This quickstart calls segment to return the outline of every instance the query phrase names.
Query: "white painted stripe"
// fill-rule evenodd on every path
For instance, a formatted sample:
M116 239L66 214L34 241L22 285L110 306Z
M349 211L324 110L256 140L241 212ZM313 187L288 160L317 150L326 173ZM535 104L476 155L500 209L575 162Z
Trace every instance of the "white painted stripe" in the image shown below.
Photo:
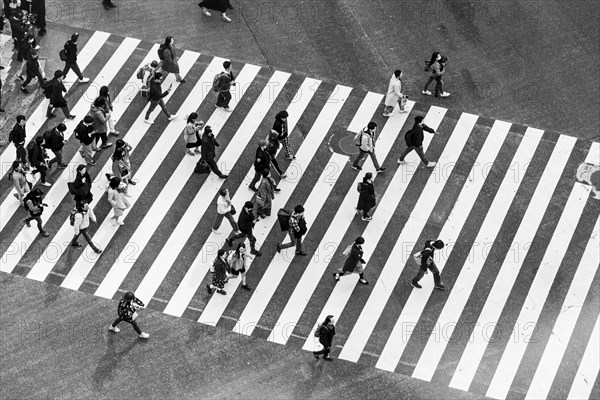
M110 83L124 62L135 49L140 41L135 39L125 39L116 52L125 59L121 62L121 58L113 56L93 82L86 84L87 89L75 107L71 109L72 114L78 115L81 105L86 105L88 109L90 104L97 95L100 87ZM25 147L34 136L47 119L46 115L47 101L42 101L31 116L26 120L26 128L27 136L25 142ZM78 59L81 70L88 64L102 46L110 34L102 32L95 32L84 48L84 54L77 58L83 58L84 64ZM17 191L13 188L0 206L0 231L4 228L19 207L19 202L13 195ZM15 158L14 145L2 152L0 163L4 175L11 166L12 162ZM65 119L64 123L69 129L64 134L67 141L78 121ZM34 174L33 179L34 185L39 179L39 174ZM65 82L65 87L68 91L73 84ZM75 78L74 72L70 71L68 75ZM90 110L85 109L84 113Z
M196 158L184 155L182 146L182 160L165 185L128 241L128 245L124 248L96 291L95 295L111 299L145 248L166 214L169 210L193 171ZM170 123L168 130L162 133L159 140L148 155L139 170L137 187L141 187L138 193L142 193L145 186L150 182L152 177L158 170L162 161L167 156L173 145L177 142L186 123L185 116L195 111L210 92L213 76L222 69L223 58L214 57L183 103L179 111L180 117ZM212 127L218 124L219 128L213 128L213 132L216 137L220 134L220 129L230 114L222 110L216 110L206 124ZM258 67L250 66L240 71L240 87L250 87L245 83L252 81L258 71ZM238 100L243 93L233 96L230 105L232 111L237 106ZM112 238L112 234L104 240L107 244ZM107 225L105 233L111 232L111 228ZM218 123L213 126L213 121ZM110 224L107 218L106 224Z
M599 166L600 166L600 143L596 142L592 142L592 143L585 161L586 163L593 164Z
M28 274L28 278L36 280L44 280L53 268L63 252L67 250L73 234L73 229L67 219L55 234L49 246L45 248L41 256ZM139 117L135 124L130 128L126 137L133 149L148 129L148 125L143 123ZM51 190L55 190L58 194L51 204L58 204L68 192L67 182L73 180L75 176L75 171L72 175L62 174ZM107 183L101 171L92 183L91 192L96 200L101 198ZM180 59L180 67L184 68L186 74L200 54L185 52ZM141 82L133 74L130 79L131 84L124 87L117 99L128 96L135 90L139 90ZM114 101L113 105L115 118L119 118L127 109L131 101ZM71 162L71 171L79 164L85 164L84 158L77 152ZM89 248L82 253L81 257L89 262L98 258ZM67 276L68 282L79 273L79 269L72 269ZM109 169L112 164L112 160L108 159L104 167ZM152 59L152 53L148 53L146 59ZM67 286L72 289L77 289L78 286ZM166 102L170 97L171 93L165 98ZM96 166L99 170L102 171L102 167Z
M223 180L211 173L199 189L198 193L188 207L177 226L168 239L135 292L142 301L149 302L172 266L176 257L184 247L195 228L197 223L208 208L213 198L223 184ZM286 73L275 71L259 97L247 115L218 161L224 174L228 172L222 167L232 167L240 156L278 95L291 75ZM179 187L169 189L177 192L170 198L165 192L166 199L161 195L161 203L168 203L167 212L193 171L196 161L189 156L185 156L174 175L179 174L185 178ZM252 66L252 78L245 76L240 77L241 73L235 79L240 82L250 82L259 71L260 67ZM148 214L146 218L157 218L156 215ZM242 86L249 87L249 83ZM245 65L246 69L251 67Z
M301 316L329 263L327 255L332 255L335 251L339 242L350 225L355 215L354 208L358 199L355 189L357 182L362 181L363 174L358 174L355 179L325 234L314 253L322 256L309 263L289 299L270 335L268 340L277 343L286 344ZM407 102L407 113L400 114L396 113L388 119L379 136L377 153L381 160L385 159L412 109L414 102ZM365 113L367 109L375 112L380 99L373 96L366 96L359 108L361 112L359 122L364 128L374 115ZM363 170L368 170L374 167L369 157L363 166ZM387 194L377 207L382 208L386 207ZM424 144L428 146L428 137ZM394 191L389 187L387 192Z
M206 240L205 244L179 284L175 292L166 307L164 313L176 316L181 316L189 304L201 283L208 269L210 260L213 260L218 249L214 244L218 242L217 236L212 231L210 237ZM321 82L310 78L306 78L294 97L287 109L289 114L288 121L288 131L292 133L298 121L313 97Z
M412 249L411 238L418 237L417 233L422 231L443 189L451 175L454 167L479 117L472 114L463 113L459 119L438 161L439 165L430 176L424 189L416 203L418 206L413 209L398 238L377 281L373 290L344 345L339 358L357 362L387 303L404 268L402 267L411 257L406 245ZM371 239L371 232L367 229L364 233L364 237Z
M531 159L543 134L541 130L528 129L525 134L507 172L482 225L471 251L473 262L468 266L463 267L455 285L451 288L451 292L432 334L420 359L424 358L425 351L429 357L441 357L429 350L438 345L436 329L443 329L446 335L451 322L457 321L472 289L475 280L485 261L485 255L475 249L477 243L493 243L525 173L528 163ZM402 341L398 341L393 331L376 365L379 368L391 371L395 370L412 332L405 335Z
M598 219L593 230L578 268L574 276L564 302L553 329L525 398L543 399L547 397L576 324L586 297L593 281L591 277L595 276L600 263L600 241L599 237L600 225L600 219Z
M543 259L537 272L513 329L511 336L515 340L510 340L503 352L502 357L490 384L486 395L493 398L505 399L512 383L528 344L529 338L536 326L530 326L534 320L536 324L551 287L573 235L591 191L591 186L576 183L561 215L561 216ZM528 325L532 329L527 329Z
M549 203L576 142L577 139L561 135L554 148L553 152L539 181L510 247L509 251L506 255L477 321L450 383L451 387L467 391L478 368L489 342L491 332L490 327L495 327L529 250L531 244L540 225ZM438 363L434 365L423 366L423 372L428 375L418 375L422 379L430 380ZM428 374L427 368L434 369Z
M572 400L580 400L589 398L593 389L600 370L600 316L597 319L592 333L570 390L567 399Z
M288 171L305 171L322 142L349 96L352 88L338 85L328 99L296 155L296 159L288 166ZM230 282L227 288L227 295L214 296L210 299L198 321L205 324L215 326L222 315L239 285L239 279L234 282ZM272 210L277 210L285 205L290 198L295 188L300 181L300 176L293 174L290 179L280 180L278 187L282 190L272 202ZM257 247L261 246L277 220L276 214L269 218L260 220L255 226L253 232L257 240ZM241 210L247 197L242 191L238 191L232 200L237 209ZM253 173L251 168L248 175ZM247 249L250 243L246 243ZM311 206L307 203L307 207Z
M369 121L365 122L365 116L370 116L367 118L371 118L376 112L380 105L383 98L383 95L371 92L368 92L347 128L348 131L356 133L363 129Z
M366 242L363 246L366 261L368 266L369 258L382 235L407 186L410 178L417 168L407 168L403 166L398 168L390 184L387 188L373 215L373 220L369 223L362 236L366 238ZM356 199L358 195L355 189L357 182L362 180L364 174L358 174L351 186L350 193L345 198L328 231L321 242L318 250L319 254L334 254L341 239L355 216ZM331 314L337 317L341 314L358 280L358 275L354 274L343 278L337 283L314 326L324 319L326 315ZM378 143L378 153L385 149L386 153L378 154L383 158L387 155L406 120L406 114L396 114L389 118L380 135L379 141L385 140L386 144ZM447 110L435 106L430 108L425 120L431 128L437 129ZM317 279L309 284L313 291L329 263L329 259L320 258L321 262L317 264L319 273L314 274ZM319 343L311 334L306 340L303 346L304 350L314 350ZM297 320L290 319L284 320L280 318L282 323L291 333L292 325L296 324ZM422 146L427 149L433 135L426 132ZM421 162L416 154L412 153L407 157L406 162ZM295 304L288 301L287 307L297 307L301 304L306 307L306 302ZM295 315L290 313L286 316L300 317L301 313ZM366 169L364 165L362 170L374 168L370 163ZM288 338L279 338L285 340Z

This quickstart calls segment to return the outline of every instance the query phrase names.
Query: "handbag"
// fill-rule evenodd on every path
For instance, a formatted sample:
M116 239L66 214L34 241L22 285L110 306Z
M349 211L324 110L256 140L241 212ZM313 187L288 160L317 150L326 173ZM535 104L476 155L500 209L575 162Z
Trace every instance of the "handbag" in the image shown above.
M65 49L62 49L59 53L59 57L61 61L65 61L66 63L67 59L67 55Z
M233 215L235 215L237 212L234 206L233 205L232 203L231 205L230 214Z
M202 174L205 174L210 173L210 167L206 161L202 159L200 159L196 165L194 172Z

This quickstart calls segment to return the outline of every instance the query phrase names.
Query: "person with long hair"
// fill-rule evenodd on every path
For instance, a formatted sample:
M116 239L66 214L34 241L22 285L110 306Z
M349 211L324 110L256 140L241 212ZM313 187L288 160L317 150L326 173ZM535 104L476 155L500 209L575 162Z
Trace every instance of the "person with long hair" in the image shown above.
M90 175L85 164L80 164L76 169L76 174L75 179L72 184L71 192L74 196L75 202L80 202L84 201L91 202L93 198L91 191L92 180Z
M126 209L130 207L130 204L124 195L124 185L121 185L121 179L118 177L114 177L109 181L109 186L107 192L107 198L113 209L114 214L111 218L113 224L118 225L124 225L124 222L118 220L123 214Z
M214 270L212 278L212 284L207 284L206 287L209 294L212 294L216 290L218 294L226 295L226 291L223 289L225 284L227 280L227 271L228 267L226 257L226 251L223 249L219 249L217 256L213 264Z
M142 331L139 327L136 321L138 315L137 310L144 307L144 303L136 297L133 292L126 292L123 296L119 303L117 311L118 311L118 318L113 323L109 325L109 330L116 333L120 333L120 329L116 326L123 321L129 323L134 328L140 339L147 339L150 335Z
M82 247L82 244L77 241L81 234L95 253L99 254L103 251L95 245L87 231L91 221L95 223L97 220L93 210L89 208L89 203L86 201L77 202L75 213L74 221L73 225L74 229L74 235L70 246L77 247Z
M360 193L358 202L357 207L357 211L362 212L362 221L371 221L372 217L368 215L370 211L376 204L376 198L375 191L373 183L372 173L369 172L365 174L360 185Z
M336 333L335 330L335 320L333 315L329 315L325 318L324 322L317 327L317 331L315 335L319 338L319 342L323 347L323 349L319 351L313 352L314 357L318 360L320 355L323 355L323 359L330 361L334 360L329 355L332 345L332 340Z
M229 265L231 272L231 278L234 279L239 275L241 275L241 287L246 290L251 291L251 286L247 284L246 279L246 274L248 262L248 258L246 252L246 247L243 241L237 245L236 251L230 251L227 257L227 264Z
M171 36L167 36L164 43L161 45L163 58L161 66L165 79L169 73L174 73L176 77L177 82L185 83L185 80L181 77L178 63L178 59L174 45L174 40Z
M112 116L113 109L112 100L109 90L108 86L102 86L99 91L99 97L101 97L105 100L104 111L105 111L109 134L110 135L118 136L120 133L115 130L115 122Z
M186 125L184 129L183 136L186 143L186 154L191 155L197 154L201 154L201 150L200 147L202 143L201 142L200 132L204 126L204 121L196 121L198 117L198 113L193 112L188 116Z
M431 71L431 74L429 78L422 91L422 94L427 95L433 94L428 90L428 86L434 81L436 82L435 93L435 97L448 97L450 94L443 91L443 87L442 76L445 72L441 63L442 55L437 51L433 53L431 58L429 62L429 71Z

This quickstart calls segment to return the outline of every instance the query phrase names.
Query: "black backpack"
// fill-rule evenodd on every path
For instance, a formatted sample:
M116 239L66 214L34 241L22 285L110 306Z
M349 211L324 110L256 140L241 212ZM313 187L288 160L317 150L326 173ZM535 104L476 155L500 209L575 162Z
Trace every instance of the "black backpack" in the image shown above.
M412 146L413 140L413 130L411 129L405 133L405 139L406 143L408 146Z
M205 174L210 173L211 170L209 165L205 160L201 158L197 163L195 168L194 171L194 172L202 174Z
M75 208L72 210L71 211L69 217L69 221L71 226L74 226L75 221L75 217L77 213L77 209Z
M291 215L291 213L287 210L282 208L278 211L277 216L280 227L282 231L289 231L290 227L290 223L289 223Z

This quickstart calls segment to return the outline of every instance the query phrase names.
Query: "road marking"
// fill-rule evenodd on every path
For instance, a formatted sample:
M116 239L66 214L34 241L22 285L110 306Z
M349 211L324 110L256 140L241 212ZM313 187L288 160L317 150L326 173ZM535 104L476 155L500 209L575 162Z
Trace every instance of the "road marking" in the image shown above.
M578 400L590 398L591 393L593 389L600 370L600 317L598 317L584 354L567 397L570 400Z

